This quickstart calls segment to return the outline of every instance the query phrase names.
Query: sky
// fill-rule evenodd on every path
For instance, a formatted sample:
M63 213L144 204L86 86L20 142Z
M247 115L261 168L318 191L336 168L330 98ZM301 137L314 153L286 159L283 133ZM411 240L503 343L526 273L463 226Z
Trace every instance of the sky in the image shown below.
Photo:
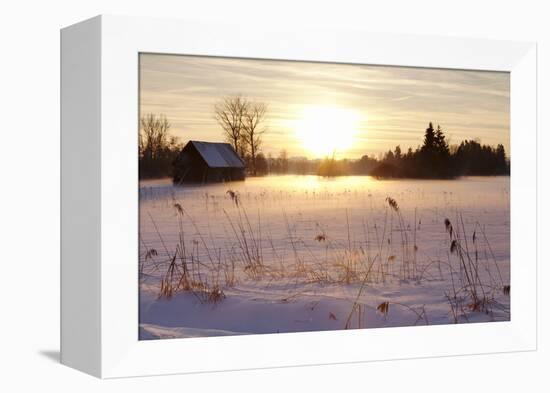
M171 125L171 133L182 141L197 140L216 142L224 141L223 132L214 115L214 106L224 98L239 95L252 101L265 103L268 107L262 146L263 153L277 156L283 148L290 157L319 158L333 153L337 158L357 159L366 154L377 157L399 144L403 152L410 146L414 149L422 143L424 131L430 121L441 126L450 144L457 144L466 139L477 139L482 143L492 145L503 144L509 155L510 103L510 76L506 72L475 71L284 61L240 59L174 55L140 54L140 115L153 114L166 116Z

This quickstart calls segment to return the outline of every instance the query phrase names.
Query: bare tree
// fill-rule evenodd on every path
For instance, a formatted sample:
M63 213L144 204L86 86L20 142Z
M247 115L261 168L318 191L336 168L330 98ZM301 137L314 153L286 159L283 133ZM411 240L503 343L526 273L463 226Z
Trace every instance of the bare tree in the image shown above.
M154 160L158 157L169 143L168 139L169 133L170 125L165 115L156 116L153 114L148 114L140 118L141 131L139 137L139 150L142 157L147 160Z
M139 149L139 174L140 178L153 178L158 177L171 176L173 168L172 163L174 159L183 147L179 140L176 136L170 135L170 125L166 117L162 115L147 114L140 118Z
M247 100L240 96L236 96L232 97L227 97L215 105L215 118L224 131L226 140L231 144L237 153L244 157L245 151L242 143L242 136L244 125L244 117L248 109L249 104Z
M243 139L250 155L252 166L252 171L253 175L257 174L257 164L256 160L262 141L262 136L266 130L262 123L264 122L267 110L266 104L262 103L249 103L243 118L244 126L242 132Z

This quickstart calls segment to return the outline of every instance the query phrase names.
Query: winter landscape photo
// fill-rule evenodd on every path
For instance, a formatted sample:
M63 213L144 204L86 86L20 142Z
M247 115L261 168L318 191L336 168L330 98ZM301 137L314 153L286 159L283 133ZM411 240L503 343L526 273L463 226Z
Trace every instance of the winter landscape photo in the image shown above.
M317 331L479 323L510 321L510 73L501 72L151 54L140 54L139 67L139 274L139 336L140 340Z

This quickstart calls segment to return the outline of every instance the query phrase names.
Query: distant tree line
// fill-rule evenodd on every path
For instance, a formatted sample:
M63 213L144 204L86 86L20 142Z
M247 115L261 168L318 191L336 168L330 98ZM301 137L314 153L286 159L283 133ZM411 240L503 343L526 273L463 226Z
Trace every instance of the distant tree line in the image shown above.
M288 164L286 173L305 174L316 174L322 176L361 175L369 175L381 178L451 178L462 176L508 175L510 171L510 163L502 143L494 147L487 145L482 145L478 140L465 140L457 145L450 146L442 129L439 125L435 129L431 121L424 134L423 144L414 150L410 147L404 153L399 145L379 158L367 155L358 160L343 159L339 160L329 157L321 160L291 159Z
M366 156L361 159L365 171L374 176L381 177L435 178L451 178L459 176L474 175L480 176L491 175L505 175L510 173L510 165L505 152L504 146L500 143L496 148L483 144L475 140L464 140L458 145L450 147L439 124L435 130L431 121L425 132L423 144L414 151L410 148L404 154L399 145L385 153L384 157L378 162L373 162Z
M475 140L465 140L457 145L450 146L442 129L439 125L435 129L431 121L424 134L423 144L414 150L410 147L404 153L399 145L377 158L367 155L358 160L342 159L338 160L333 157L329 157L319 160L308 160L304 158L294 158L288 159L285 154L275 159L268 156L268 173L316 174L320 176L363 175L369 175L381 178L427 178L440 179L464 176L508 175L510 171L510 164L503 145L499 144L496 148L488 145L483 145Z
M378 158L366 154L358 160L328 158L312 160L302 157L289 158L286 150L281 150L277 156L270 154L266 155L261 151L262 137L266 129L264 124L267 107L263 104L252 102L238 96L225 99L216 105L216 118L222 127L225 138L245 161L249 175L288 174L315 174L320 176L369 175L381 178L449 178L471 175L506 175L510 173L510 163L502 143L496 146L482 145L478 140L465 140L457 145L450 146L442 129L439 125L435 129L431 121L424 134L423 144L414 150L410 147L404 153L399 145ZM153 178L173 176L173 161L184 146L176 137L170 135L170 124L164 115L147 114L140 119L139 150L139 178Z
M475 176L506 175L510 174L510 162L501 143L495 147L484 145L475 140L464 140L458 145L449 146L442 128L438 125L435 130L431 121L424 134L423 144L414 150L410 146L405 154L398 145L393 150L389 150L379 159L365 155L358 161L325 159L319 164L317 174L323 176L334 176L352 174L364 174L382 178L404 178L443 179L461 176Z

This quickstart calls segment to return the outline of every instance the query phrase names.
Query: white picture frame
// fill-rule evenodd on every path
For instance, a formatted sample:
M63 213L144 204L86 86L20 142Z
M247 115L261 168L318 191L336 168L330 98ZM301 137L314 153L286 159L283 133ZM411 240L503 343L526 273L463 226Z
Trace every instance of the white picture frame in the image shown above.
M382 360L535 350L537 346L536 315L536 133L536 44L475 39L377 34L364 31L332 30L302 27L298 31L281 25L276 29L258 25L246 26L102 15L61 30L61 173L62 177L61 260L62 275L61 308L61 360L64 364L102 378L359 362ZM511 73L511 251L511 320L507 322L297 333L138 341L138 54L155 53L423 67L504 71Z

